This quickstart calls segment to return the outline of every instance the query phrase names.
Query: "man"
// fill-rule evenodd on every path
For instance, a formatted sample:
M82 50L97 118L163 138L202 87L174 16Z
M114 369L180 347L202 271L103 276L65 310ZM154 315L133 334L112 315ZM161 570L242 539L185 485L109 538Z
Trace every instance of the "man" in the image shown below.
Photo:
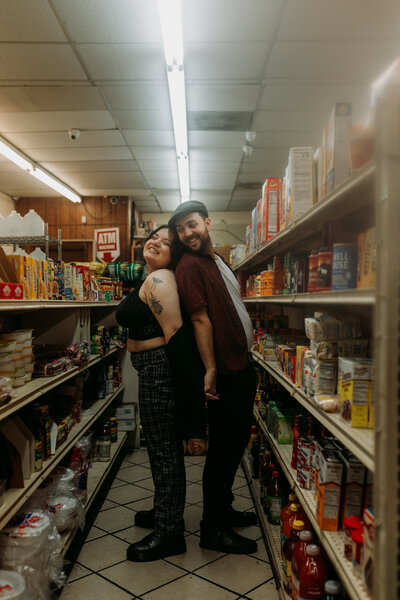
M181 204L174 212L168 224L171 229L175 231L184 250L175 272L179 295L193 323L197 345L205 368L204 389L208 405L209 443L203 477L203 518L201 524L200 547L228 553L247 554L255 552L257 548L256 542L236 533L231 527L255 525L257 521L255 513L237 511L232 507L233 495L231 491L237 469L250 435L255 388L255 372L249 361L249 352L253 339L252 324L240 296L239 286L230 268L215 254L209 233L211 225L207 209L201 202L190 201Z

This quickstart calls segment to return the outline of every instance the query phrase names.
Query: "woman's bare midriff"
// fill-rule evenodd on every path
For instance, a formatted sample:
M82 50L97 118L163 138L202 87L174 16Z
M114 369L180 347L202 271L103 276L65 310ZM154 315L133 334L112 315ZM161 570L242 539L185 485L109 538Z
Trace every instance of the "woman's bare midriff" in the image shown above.
M127 348L129 352L136 352L153 348L167 344L166 343L165 338L161 336L159 337L153 338L146 340L136 340L128 338L127 343Z

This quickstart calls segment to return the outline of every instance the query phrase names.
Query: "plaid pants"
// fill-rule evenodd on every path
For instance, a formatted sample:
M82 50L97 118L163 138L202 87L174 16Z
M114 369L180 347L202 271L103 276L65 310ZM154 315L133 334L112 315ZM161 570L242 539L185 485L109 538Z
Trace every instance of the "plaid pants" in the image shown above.
M155 517L155 534L161 536L168 536L177 535L183 532L183 516L186 494L186 484L182 442L177 440L176 434L174 408L174 399L171 374L165 346L160 346L152 349L131 353L132 364L139 374L139 401L141 422L147 443L147 447L155 489L154 499Z

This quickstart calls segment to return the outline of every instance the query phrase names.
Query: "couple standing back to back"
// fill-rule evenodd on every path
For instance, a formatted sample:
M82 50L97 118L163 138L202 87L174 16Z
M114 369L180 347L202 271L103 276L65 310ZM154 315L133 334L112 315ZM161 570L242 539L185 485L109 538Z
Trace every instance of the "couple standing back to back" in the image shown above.
M181 204L174 212L168 224L154 231L144 245L144 255L150 273L139 290L122 302L117 312L117 320L129 329L128 349L131 353L133 366L139 371L139 400L142 424L146 438L155 488L154 509L136 513L135 524L154 529L153 533L128 548L127 559L137 562L149 561L185 552L183 512L185 501L185 474L182 446L176 435L176 410L170 406L174 403L172 384L184 418L189 416L189 436L202 429L204 414L199 407L206 399L209 442L203 476L203 516L200 526L200 547L227 553L250 554L257 550L256 542L238 534L232 528L253 525L257 522L255 513L236 511L233 507L232 487L237 469L250 436L255 388L255 372L248 359L253 339L252 324L241 299L239 286L230 268L215 254L209 233L211 225L207 209L201 202L191 201ZM132 325L131 313L139 308L150 313L140 320L147 325L147 333ZM192 349L187 332L192 329L197 347ZM173 275L172 268L176 256L180 256ZM198 415L200 429L192 422Z

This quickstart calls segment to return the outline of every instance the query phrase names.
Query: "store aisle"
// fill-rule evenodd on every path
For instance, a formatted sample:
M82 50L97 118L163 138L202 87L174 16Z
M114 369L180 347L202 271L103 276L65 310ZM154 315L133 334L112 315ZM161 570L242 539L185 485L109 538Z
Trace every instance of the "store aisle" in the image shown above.
M140 449L128 454L121 466L75 564L60 600L106 600L185 600L191 598L198 600L236 600L240 598L252 600L278 600L275 582L264 544L260 528L255 526L238 530L242 534L258 541L258 553L250 556L228 555L213 551L201 549L198 544L202 504L201 481L204 457L186 457L187 489L187 502L185 514L187 553L151 563L133 563L125 560L126 549L129 544L142 538L149 531L133 526L135 510L151 509L153 484L146 450ZM235 508L242 510L254 509L243 471L239 470L234 486Z

